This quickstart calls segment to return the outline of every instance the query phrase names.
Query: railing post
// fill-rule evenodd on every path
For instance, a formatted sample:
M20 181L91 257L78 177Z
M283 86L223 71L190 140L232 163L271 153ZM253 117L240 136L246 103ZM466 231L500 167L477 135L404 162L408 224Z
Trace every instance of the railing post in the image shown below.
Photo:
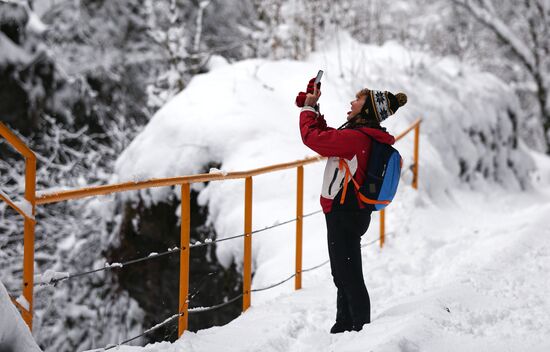
M178 319L178 336L181 336L188 327L188 295L189 273L189 260L190 250L189 246L190 242L190 187L189 183L183 183L181 186L181 224L180 247L180 261L179 290L179 313L180 315Z
M296 252L295 283L295 290L301 289L302 285L302 245L303 223L303 187L304 173L303 166L297 166L297 192L296 215Z
M419 154L419 136L420 122L416 125L415 129L414 146L414 158L413 177L412 186L414 189L418 189L418 182Z
M25 307L27 311L22 311L22 315L30 330L32 331L33 318L33 299L34 277L34 251L35 229L35 220L33 219L35 215L35 204L36 176L36 158L27 156L25 159L26 160L25 189L25 198L32 206L32 218L25 216L24 223L24 246L23 269L23 295L28 303L28 307Z
M252 228L252 177L246 177L245 182L245 200L244 223L244 230L245 234L244 241L243 268L243 312L249 308L251 304L251 270L252 262L251 258L252 246L252 240L251 236Z
M382 209L380 212L380 248L382 248L384 244L385 240L385 209Z

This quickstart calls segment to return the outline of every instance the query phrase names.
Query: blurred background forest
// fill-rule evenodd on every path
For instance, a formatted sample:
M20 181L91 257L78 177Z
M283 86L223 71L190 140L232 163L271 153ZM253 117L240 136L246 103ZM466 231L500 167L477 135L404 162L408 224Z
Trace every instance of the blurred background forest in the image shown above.
M346 32L360 42L374 44L395 41L406 47L440 57L448 56L496 75L509 84L519 97L524 114L514 127L525 144L544 153L550 151L550 0L421 0L417 1L349 0L116 0L0 0L0 120L14 130L33 148L38 157L37 190L48 190L109 183L115 160L160 107L187 85L195 75L207 72L215 60L233 62L250 58L303 60L313 51L322 51L323 42ZM55 290L46 287L36 290L35 338L48 351L68 351L115 342L154 324L177 308L177 297L168 298L162 315L150 301L152 286L146 290L131 286L131 278L112 273L84 278L80 281L62 284ZM76 271L95 267L104 259L130 258L132 254L121 249L120 243L132 230L132 219L140 215L145 232L177 231L177 219L167 220L174 228L162 229L151 220L167 209L173 214L178 202L162 205L167 208L149 208L143 203L129 204L119 201L105 201L103 206L91 206L88 199L38 208L36 270ZM0 204L0 274L11 295L17 296L21 293L22 222L13 212ZM24 188L24 162L2 141L0 145L0 184L3 191L14 196L22 196ZM217 272L213 285L220 282L232 282L218 296L204 297L204 305L215 303L231 295L240 282L235 268L221 268L212 254L204 253L201 272ZM238 305L232 310L192 321L191 328L197 329L229 321L239 313ZM173 329L148 336L149 341L176 338ZM199 223L206 223L207 210L195 204L194 215ZM214 230L204 225L194 230L195 240ZM147 242L133 245L145 253L155 249ZM204 284L192 278L192 290ZM289 105L296 93L289 87ZM172 241L168 239L159 246L165 249ZM69 336L58 336L62 330L70 330ZM170 277L161 277L161 282L168 282Z

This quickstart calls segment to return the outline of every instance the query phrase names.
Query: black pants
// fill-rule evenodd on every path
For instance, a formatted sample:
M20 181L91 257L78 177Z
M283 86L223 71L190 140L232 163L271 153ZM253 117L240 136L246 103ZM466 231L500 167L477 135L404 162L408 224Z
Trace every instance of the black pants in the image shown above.
M328 245L332 276L337 289L337 310L336 321L357 326L361 326L366 323L370 323L370 299L364 281L362 269L361 249L360 245L361 237L367 230L371 220L371 211L357 210L355 211L335 211L326 214Z

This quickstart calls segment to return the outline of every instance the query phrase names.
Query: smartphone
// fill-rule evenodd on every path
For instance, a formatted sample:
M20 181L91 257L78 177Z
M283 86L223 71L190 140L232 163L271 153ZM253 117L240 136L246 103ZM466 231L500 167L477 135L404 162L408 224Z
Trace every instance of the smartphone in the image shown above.
M323 74L323 71L321 70L319 70L314 82L317 86L320 82Z

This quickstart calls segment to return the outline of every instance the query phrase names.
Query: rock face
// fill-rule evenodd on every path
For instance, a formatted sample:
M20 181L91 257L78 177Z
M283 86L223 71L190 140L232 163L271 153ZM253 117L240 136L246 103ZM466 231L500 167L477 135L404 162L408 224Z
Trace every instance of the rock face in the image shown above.
M147 255L153 252L165 252L168 248L180 247L180 221L177 213L180 203L173 193L167 199L152 205L141 194L135 200L127 200L122 206L123 219L120 227L119 246L111 249L107 256L113 262L120 262ZM123 268L116 273L120 287L128 292L130 296L137 301L146 314L142 326L149 327L178 312L179 292L179 252ZM218 263L214 245L192 248L190 255L189 307L205 307L218 304L239 294L242 286L242 278L235 265L225 268ZM189 330L193 331L227 323L237 317L241 311L241 301L238 300L228 306L214 311L189 315ZM191 191L191 243L198 241L204 243L206 239L216 239L216 233L211 225L206 224L208 209L197 205L197 192ZM168 325L165 329L161 329L148 336L151 342L177 339L177 325Z

